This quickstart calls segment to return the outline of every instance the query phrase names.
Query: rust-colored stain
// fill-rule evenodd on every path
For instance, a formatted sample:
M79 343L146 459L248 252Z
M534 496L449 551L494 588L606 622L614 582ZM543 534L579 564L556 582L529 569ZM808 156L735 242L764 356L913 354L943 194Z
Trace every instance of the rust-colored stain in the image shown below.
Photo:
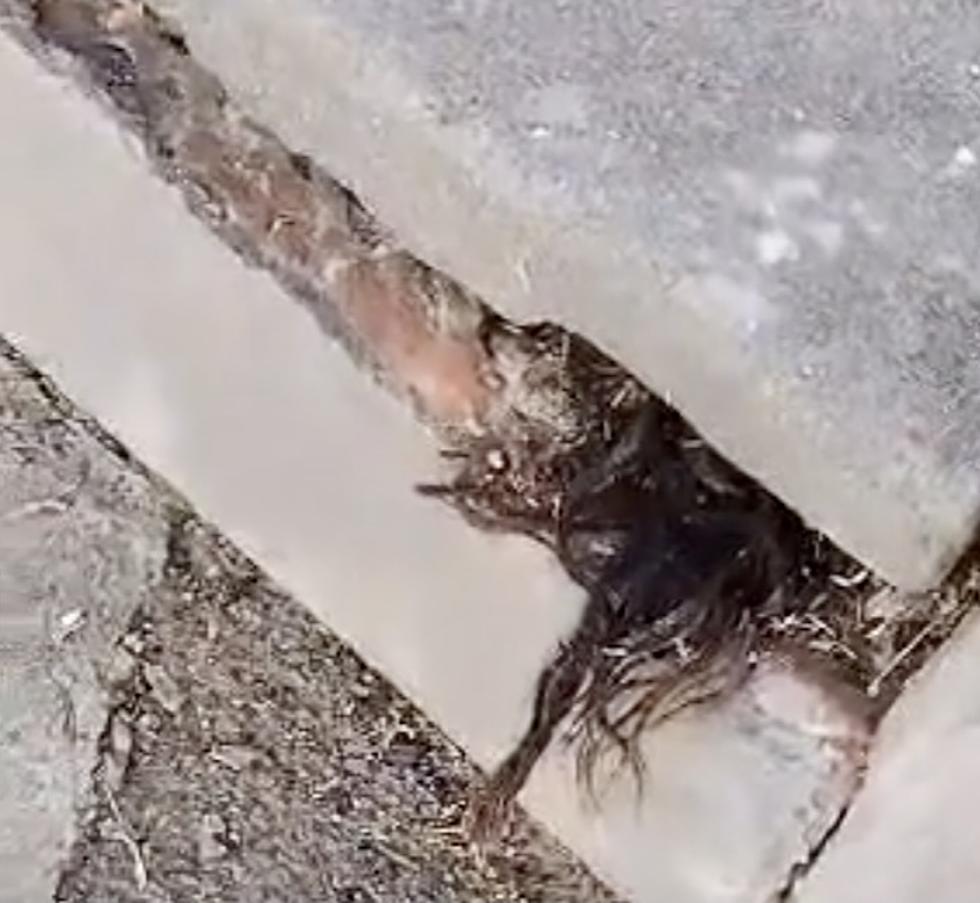
M490 390L480 372L483 356L475 341L462 339L430 322L426 312L432 302L424 296L424 289L412 280L399 254L379 261L356 261L338 271L333 280L335 301L353 330L368 346L384 371L397 381L429 415L440 421L462 426L475 419L480 419L490 404Z
M221 87L189 57L184 40L142 4L119 4L103 0L36 0L37 33L73 54L86 68L90 79L110 97L144 141L152 160L211 226L251 261L263 265L325 313L351 345L361 351L388 386L411 398L419 413L439 428L465 429L481 419L490 402L490 391L482 373L487 358L476 336L476 318L458 315L479 309L445 278L422 266L382 233L369 212L343 187L231 106Z

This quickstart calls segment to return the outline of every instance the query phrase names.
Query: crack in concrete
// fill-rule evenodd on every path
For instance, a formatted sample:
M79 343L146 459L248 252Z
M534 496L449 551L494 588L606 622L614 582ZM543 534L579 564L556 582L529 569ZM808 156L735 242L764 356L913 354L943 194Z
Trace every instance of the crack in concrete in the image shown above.
M291 295L305 303L322 327L378 379L410 402L425 420L438 428L465 429L484 417L489 403L479 331L487 312L483 305L457 284L407 253L344 185L329 176L305 156L292 151L234 107L219 83L190 57L181 36L143 4L119 4L105 0L0 0L0 13L7 9L7 29L46 64L88 88L127 131L137 137L156 173L179 190L191 212L247 262L269 270Z
M788 871L785 881L776 891L771 899L771 903L792 903L796 889L800 882L807 877L843 825L861 789L861 782L859 782L837 814L833 822L826 830L810 847L805 858L798 862Z
M270 270L292 295L306 302L323 327L338 339L385 384L411 401L425 420L450 437L471 436L497 417L497 427L515 399L500 390L500 361L487 348L487 322L500 320L467 291L409 255L348 190L324 173L308 158L291 152L259 126L238 113L219 84L190 58L181 35L141 4L119 4L101 0L0 0L0 17L6 12L5 26L51 66L62 69L106 97L116 118L139 139L157 172L181 191L190 210L247 261ZM775 899L788 902L798 881L810 870L842 823L850 803L792 871ZM932 647L895 673L886 697L890 699ZM128 451L94 424L85 425L132 465ZM865 590L840 593L850 605L865 596ZM478 448L486 464L500 448Z

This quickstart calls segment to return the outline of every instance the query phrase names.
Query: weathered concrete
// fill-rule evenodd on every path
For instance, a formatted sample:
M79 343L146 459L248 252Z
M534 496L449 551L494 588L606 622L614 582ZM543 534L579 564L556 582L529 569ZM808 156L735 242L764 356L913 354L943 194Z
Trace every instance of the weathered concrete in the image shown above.
M78 423L65 416L4 356L0 353L0 877L0 902L21 903L49 900L76 831L76 816L90 801L89 779L109 707L98 666L109 662L108 650L136 607L149 601L165 556L167 530L158 493L134 469L125 469Z
M642 750L649 767L641 798L629 777L615 781L600 795L601 811L591 816L573 787L573 770L567 755L553 750L546 766L533 775L524 799L530 811L559 826L563 839L616 879L637 903L696 901L700 903L774 903L794 866L808 860L854 792L865 743L858 719L826 691L802 681L774 663L761 669L745 689L719 708L689 712L647 736Z
M866 781L845 821L793 899L797 903L864 903L887 900L891 903L973 903L980 887L980 818L980 692L980 619L973 617L918 676L890 711L878 734Z
M713 442L844 546L901 585L930 585L955 558L973 528L980 500L980 371L972 338L978 330L977 188L980 169L974 124L980 109L980 18L963 3L869 4L860 0L781 7L724 0L693 4L624 0L614 4L442 2L305 0L161 1L188 32L192 48L260 118L350 183L423 258L442 267L515 318L551 317L584 331L674 401Z
M580 600L542 551L527 543L467 531L451 512L413 495L410 484L433 473L435 454L406 411L369 384L298 306L289 302L266 275L246 268L182 208L177 194L149 176L133 149L97 108L0 40L0 115L13 139L0 144L0 206L19 215L0 218L0 320L29 352L145 459L173 481L291 591L395 681L482 764L491 764L510 746L523 724L534 677L544 657L575 616ZM756 901L776 888L834 820L852 788L863 741L863 726L825 690L772 666L725 708L692 713L651 738L654 773L641 803L634 802L628 780L613 786L600 813L590 811L570 782L567 759L560 755L538 773L526 796L529 808L611 882L640 899Z

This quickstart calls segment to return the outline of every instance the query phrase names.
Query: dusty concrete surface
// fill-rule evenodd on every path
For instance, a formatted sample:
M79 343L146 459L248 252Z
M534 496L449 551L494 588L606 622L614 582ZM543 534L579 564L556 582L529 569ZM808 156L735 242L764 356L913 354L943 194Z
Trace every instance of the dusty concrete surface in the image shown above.
M49 900L75 834L77 815L91 803L90 775L109 708L102 682L113 643L136 609L151 600L166 556L167 528L163 500L141 473L99 442L82 419L51 398L0 341L0 876L0 901L15 903Z
M432 901L579 900L611 899L574 860L525 821L485 863L478 860L460 823L461 806L476 775L464 755L386 682L217 533L201 523L172 491L141 469L122 448L72 407L5 342L0 341L0 594L3 742L0 746L0 898L5 901L240 900Z
M793 900L802 903L822 903L829 900L850 903L883 900L905 903L928 900L938 903L965 903L976 900L980 883L980 822L977 817L980 792L980 622L975 615L917 676L883 721L869 763L867 780L847 817Z
M978 327L975 198L980 151L971 128L980 104L980 19L955 0L919 7L852 2L780 10L723 0L681 7L656 0L624 0L597 11L587 4L335 2L331 0L253 0L217 3L164 0L160 6L185 28L192 48L251 112L353 186L423 258L448 271L515 319L549 316L585 333L671 399L712 442L848 549L894 581L915 587L934 583L961 551L975 523L978 502L977 365L969 340Z
M600 786L598 813L582 818L582 800L567 791L572 779L572 762L554 750L546 766L533 774L524 801L529 811L545 813L573 849L581 850L607 874L616 877L635 901L730 901L734 903L774 903L834 827L856 790L867 739L860 711L843 704L834 685L824 686L804 680L783 662L765 662L745 688L719 706L692 710L649 733L642 746L648 769L640 796L629 775Z
M3 319L24 347L152 465L172 479L270 572L405 690L482 764L495 762L521 728L535 672L577 611L578 595L535 547L462 529L454 515L412 495L411 483L434 469L432 447L404 410L365 381L301 309L288 303L265 275L249 270L186 214L177 195L150 176L143 160L100 110L6 42L0 42L3 116L17 138L0 146L0 192L6 209L22 211L18 221L0 220ZM840 812L859 767L865 729L822 687L776 669L733 707L678 723L660 736L658 757L671 762L638 811L628 780L617 784L598 815L583 805L562 759L541 772L527 802L561 836L569 837L600 873L642 898L669 889L676 900L755 900L760 887L776 889ZM718 785L702 781L705 769L732 776ZM740 832L746 843L727 848L724 831ZM650 836L673 839L654 856ZM58 248L57 266L42 266L53 248ZM753 830L766 832L767 843L753 843ZM351 479L351 461L362 478Z

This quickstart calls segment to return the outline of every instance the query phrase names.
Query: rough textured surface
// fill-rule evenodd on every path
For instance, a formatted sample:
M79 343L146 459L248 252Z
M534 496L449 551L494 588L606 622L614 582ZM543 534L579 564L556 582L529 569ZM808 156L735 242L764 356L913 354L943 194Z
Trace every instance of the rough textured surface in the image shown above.
M133 854L113 836L110 806L93 815L58 890L65 901L214 900L446 901L585 901L613 899L565 852L524 820L504 844L482 861L474 852L462 822L463 802L475 777L473 765L402 697L294 601L270 585L248 561L191 518L172 526L168 578L151 609L143 609L120 644L132 652L129 671L115 684L109 733L119 774L118 809L139 844L149 886L143 892L134 879ZM101 781L112 780L108 765Z
M0 814L0 900L9 903L49 900L75 832L76 812L90 802L89 775L97 760L97 743L105 723L109 703L103 692L101 666L108 662L111 643L136 608L150 599L165 558L167 530L160 498L143 476L104 448L81 419L72 416L32 380L0 340Z
M259 117L351 184L425 259L449 271L515 318L553 317L593 338L675 402L712 441L838 541L897 582L916 587L934 582L959 553L974 524L979 494L975 406L980 378L969 338L978 329L975 208L978 148L971 127L980 104L980 20L963 4L946 0L924 11L910 4L822 3L789 9L724 0L678 6L658 0L630 0L611 5L424 2L410 7L388 0L352 4L323 0L210 3L163 0L187 32L193 49Z
M783 662L765 662L745 688L722 705L692 710L649 733L642 748L649 767L640 797L629 774L600 786L598 813L582 818L582 800L568 792L573 767L567 756L553 750L545 767L533 774L524 800L529 811L547 814L548 822L562 826L561 835L573 849L581 850L638 901L757 903L775 901L794 873L820 845L855 792L867 741L859 712L842 705L833 685L824 687L803 679Z
M911 684L882 723L870 761L867 780L845 820L793 900L799 903L862 903L879 900L907 903L929 900L939 903L967 903L976 899L980 880L980 823L976 817L980 776L980 620L974 615Z
M433 452L406 412L364 380L297 305L288 304L266 275L249 270L186 214L177 195L149 175L131 146L97 109L8 44L0 41L2 117L18 140L0 145L0 192L5 208L23 211L18 223L0 219L2 320L30 352L149 462L170 477L268 570L403 688L483 765L495 761L520 731L533 677L547 652L575 615L578 597L535 547L462 529L453 514L412 495L411 483L433 469ZM600 813L591 812L572 785L564 757L542 771L526 797L534 812L576 847L601 874L641 898L668 891L678 900L720 899L755 903L760 887L779 888L789 870L832 823L849 793L860 761L865 728L824 688L778 668L766 669L748 695L723 710L701 712L661 733L654 748L666 766L638 807L627 779L614 784ZM176 706L167 677L153 670L149 679ZM735 848L723 844L726 824L748 840ZM671 837L662 854L651 850L651 837ZM747 827L766 832L766 843L750 842ZM731 776L717 784L703 780L705 771ZM58 267L43 266L54 247L59 251Z
M474 856L459 815L475 773L467 758L386 682L218 534L200 523L173 492L148 475L0 339L0 646L2 737L0 748L0 861L3 901L245 900L416 901L523 901L611 899L575 861L523 819L507 842L484 862Z

